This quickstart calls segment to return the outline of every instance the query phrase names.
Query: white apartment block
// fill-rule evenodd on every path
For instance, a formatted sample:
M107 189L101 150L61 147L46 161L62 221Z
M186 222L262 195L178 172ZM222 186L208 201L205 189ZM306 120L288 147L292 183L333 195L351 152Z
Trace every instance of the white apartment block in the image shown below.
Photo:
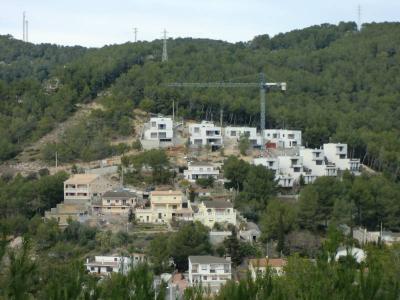
M171 142L173 138L173 122L171 118L167 117L155 117L151 118L149 123L146 123L144 129L143 138L146 140L151 140L161 142Z
M193 219L194 221L198 221L209 228L213 228L215 223L227 224L231 224L236 226L236 211L233 207L232 202L217 200L211 201L202 201L198 206L198 211L194 214Z
M229 139L234 139L238 141L239 140L241 136L248 136L249 141L252 146L260 146L261 144L261 137L257 132L257 128L255 127L225 127L224 132L224 138Z
M213 122L207 121L202 121L201 123L193 124L189 124L190 144L200 146L210 145L216 147L220 147L223 143L221 127L215 126Z
M195 182L197 179L202 178L207 178L211 177L215 179L218 179L219 174L219 170L212 164L205 162L193 162L188 164L188 169L184 171L184 178L191 182Z
M180 191L174 191L171 190L167 191L152 191L150 195L150 201L151 205L150 208L135 209L135 217L138 222L147 223L165 223L169 222L174 219L192 220L192 210L189 203L184 197L183 193Z
M306 173L304 170L302 157L297 155L291 156L264 157L254 158L253 160L253 165L262 165L271 170L275 172L275 177L280 187L292 187L300 181L300 176L302 175L306 184L314 181L316 177Z
M306 173L313 175L317 177L324 176L337 176L337 167L326 159L325 154L323 149L318 149L300 148L300 156L303 157L303 162L304 168Z
M323 145L324 152L326 157L328 161L334 164L338 169L342 171L347 170L355 174L359 174L360 166L360 159L354 159L348 158L348 149L347 144L339 143L328 143Z
M302 132L299 130L274 129L273 129L268 129L264 130L264 142L266 143L270 143L275 144L277 148L294 148L302 145Z
M189 285L193 286L201 284L204 288L210 288L213 293L217 292L224 283L232 278L231 267L231 262L225 259L220 257L208 256L188 256L189 268Z
M144 254L135 253L131 257L111 256L96 256L92 259L87 258L86 261L85 266L88 272L95 275L104 276L109 275L112 273L121 273L125 274L129 271L131 267L136 265L136 264L145 262L146 258Z
M76 174L67 179L64 183L64 199L66 203L90 203L93 197L99 197L113 186L105 178L99 175L95 174Z

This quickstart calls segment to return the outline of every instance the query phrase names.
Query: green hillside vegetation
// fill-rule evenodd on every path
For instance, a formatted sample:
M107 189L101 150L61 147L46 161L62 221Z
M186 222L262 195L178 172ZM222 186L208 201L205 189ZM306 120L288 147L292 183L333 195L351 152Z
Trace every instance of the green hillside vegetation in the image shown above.
M90 101L107 88L121 73L126 72L133 64L142 64L149 50L147 43L136 45L128 44L104 47L100 49L87 49L80 47L62 47L48 44L36 45L22 42L14 39L10 36L0 36L0 160L5 160L13 157L26 146L29 142L34 141L48 132L58 123L64 120L74 112L77 104ZM111 110L103 115L99 113L97 117L107 125L107 120L119 131L119 124L127 121L122 116ZM110 154L106 151L98 156ZM88 147L88 145L79 145L79 147ZM121 106L120 112L125 110ZM88 133L94 130L87 129ZM103 132L95 132L99 135Z

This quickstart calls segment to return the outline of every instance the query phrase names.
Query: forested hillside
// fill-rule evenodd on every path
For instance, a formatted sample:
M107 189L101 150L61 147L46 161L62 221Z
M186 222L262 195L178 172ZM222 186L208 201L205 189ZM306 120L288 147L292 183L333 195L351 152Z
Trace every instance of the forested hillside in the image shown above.
M255 37L252 41L233 44L226 42L202 39L177 39L168 41L169 61L161 64L160 54L162 45L160 41L108 46L100 49L67 48L48 45L31 46L3 36L0 42L0 48L24 48L24 51L0 51L6 53L0 66L0 96L1 102L0 141L0 160L11 158L26 143L37 138L50 130L55 123L66 118L75 108L75 103L92 100L101 90L111 87L101 100L106 106L106 111L94 113L95 122L79 124L79 131L90 137L100 140L96 145L106 145L107 141L101 140L110 130L122 135L130 134L129 121L133 116L133 109L139 107L150 112L172 113L172 98L178 102L178 114L186 118L218 119L220 108L224 109L224 121L233 124L258 124L259 116L258 89L180 89L167 87L167 82L211 82L216 81L257 82L259 72L265 72L268 81L286 81L289 85L286 93L272 92L267 95L267 126L303 129L305 142L309 146L319 146L322 142L333 141L348 142L352 155L361 158L364 163L378 170L383 170L398 179L400 172L400 76L400 23L365 24L359 33L355 23L341 23L337 26L325 24L270 37L266 35ZM66 152L64 157L87 159L82 153L74 153L76 148L90 148L91 157L100 157L108 154L88 141ZM43 87L47 79L58 78L60 82L58 89L49 93ZM18 66L28 59L32 66L26 70L12 73L9 68L19 70Z

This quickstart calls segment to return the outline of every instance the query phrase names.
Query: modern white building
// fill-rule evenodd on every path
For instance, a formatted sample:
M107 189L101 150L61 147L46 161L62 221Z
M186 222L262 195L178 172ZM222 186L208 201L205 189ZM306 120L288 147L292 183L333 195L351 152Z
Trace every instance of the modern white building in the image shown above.
M223 146L222 132L221 127L215 126L213 122L207 121L202 121L201 123L191 124L189 125L190 143L192 145L200 146L210 145L216 148Z
M298 155L292 155L288 156L265 157L253 158L253 165L262 165L271 170L275 172L275 178L278 182L279 186L288 188L293 187L296 183L299 184L300 180L300 176L303 176L304 182L306 184L313 182L316 178L316 175L309 174L305 171L303 163L303 158Z
M197 179L202 178L207 178L211 177L215 179L217 179L219 175L219 171L213 164L205 162L192 162L188 164L188 169L184 171L184 178L191 182L195 182Z
M347 170L355 174L359 174L360 166L360 160L356 159L348 158L348 149L347 144L339 143L328 143L323 145L324 152L325 156L329 162L334 163L337 169L342 171Z
M189 285L193 286L201 284L205 288L209 287L214 293L218 291L222 285L232 278L231 267L231 262L224 258L205 255L205 256L188 256L189 268Z
M276 129L265 129L264 132L264 142L273 145L277 148L294 148L302 145L302 132L299 130Z
M325 157L325 153L323 149L318 149L300 148L300 155L303 159L303 164L305 168L307 174L313 175L317 177L324 176L337 176L337 167Z
M149 140L161 142L172 142L173 138L173 123L172 118L166 117L155 117L151 118L149 123L146 123L144 128L143 139L145 140Z
M111 256L96 256L92 259L88 258L86 260L85 266L88 272L95 275L104 276L109 275L112 273L121 273L125 274L129 271L131 267L136 265L136 264L145 262L146 258L144 254L135 253L131 257Z
M202 201L198 206L198 210L193 216L193 220L201 222L204 225L212 229L215 223L227 224L231 224L236 226L236 211L233 207L232 203L227 201L217 200L213 200L211 201Z
M229 126L224 128L224 138L226 139L230 139L238 141L239 140L241 136L247 136L252 146L260 146L261 144L261 137L257 132L257 128L255 127L233 127Z

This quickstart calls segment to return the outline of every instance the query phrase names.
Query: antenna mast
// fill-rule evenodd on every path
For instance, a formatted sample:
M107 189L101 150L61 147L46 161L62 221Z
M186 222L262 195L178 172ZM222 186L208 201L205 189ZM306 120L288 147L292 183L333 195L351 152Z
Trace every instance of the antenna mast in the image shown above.
M26 18L26 14L24 10L23 13L23 22L22 20L23 24L23 39L21 40L25 41L25 28L26 24L25 20Z
M25 25L26 28L24 29L26 30L25 35L25 42L28 42L28 20L26 20L25 23L26 27Z
M167 32L164 28L163 35L164 33L163 40L163 47L162 58L162 62L166 62L168 60L167 47Z
M138 30L135 26L134 31L134 41L136 44L137 40L137 34Z
M358 8L358 30L361 31L362 24L361 23L361 6L359 3Z

